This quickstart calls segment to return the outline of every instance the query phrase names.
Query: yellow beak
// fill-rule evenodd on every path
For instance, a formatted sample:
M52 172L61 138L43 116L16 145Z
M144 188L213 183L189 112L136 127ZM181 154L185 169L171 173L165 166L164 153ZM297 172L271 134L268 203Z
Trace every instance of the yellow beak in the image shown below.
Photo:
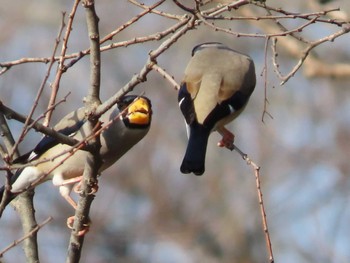
M152 111L151 110L151 106L147 100L141 97L136 100L128 107L128 111L127 115L130 123L135 124L141 125L145 125L150 124Z

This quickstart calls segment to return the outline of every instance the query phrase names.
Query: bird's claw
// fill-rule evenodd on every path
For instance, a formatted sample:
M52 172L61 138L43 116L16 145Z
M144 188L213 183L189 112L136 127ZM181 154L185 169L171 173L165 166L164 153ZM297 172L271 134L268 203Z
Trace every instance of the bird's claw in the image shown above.
M96 193L98 191L99 187L97 182L95 183L93 183L91 187L91 191L87 194L89 195L92 195ZM76 185L75 185L73 189L75 193L80 194L82 193L82 182L80 182Z
M82 186L81 180L79 183L74 186L73 191L78 194L81 194L82 192L81 184Z
M98 191L99 187L97 182L95 182L91 187L91 191L87 194L92 195L94 194Z
M88 222L84 224L83 225L81 230L79 232L78 230L77 236L83 236L88 233L90 228L91 222L90 218L89 220L88 218ZM67 227L72 230L73 230L74 220L75 222L74 216L71 216L67 218Z

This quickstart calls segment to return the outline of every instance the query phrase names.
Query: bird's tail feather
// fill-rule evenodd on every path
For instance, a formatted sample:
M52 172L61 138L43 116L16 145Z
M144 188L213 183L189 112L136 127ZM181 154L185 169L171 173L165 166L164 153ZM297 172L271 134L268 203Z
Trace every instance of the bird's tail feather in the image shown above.
M202 175L205 170L205 161L207 144L210 131L199 126L191 127L189 139L185 155L182 163L180 169L181 172L186 174L192 172L196 175Z

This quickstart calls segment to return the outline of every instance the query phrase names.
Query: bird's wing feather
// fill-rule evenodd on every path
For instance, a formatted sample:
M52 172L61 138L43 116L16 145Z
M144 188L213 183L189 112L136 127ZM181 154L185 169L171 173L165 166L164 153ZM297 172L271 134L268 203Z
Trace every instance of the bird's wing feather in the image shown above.
M32 152L33 153L30 157L30 160L36 159L39 156L51 148L60 143L59 142L56 138L55 138L48 136L44 136L40 142L37 145ZM77 122L75 125L59 130L56 131L67 136L73 136L81 127L85 122L84 120Z
M86 121L83 108L81 108L76 111L70 113L63 118L59 123L55 125L54 129L58 132L64 135L69 136L73 136L82 126ZM34 149L22 155L14 160L13 163L24 163L35 160L45 152L59 143L59 142L56 138L45 135L39 142Z
M190 94L187 89L187 83L185 82L184 81L181 85L178 96L178 100L180 109L182 112L184 117L187 124L191 124L196 118L193 101Z

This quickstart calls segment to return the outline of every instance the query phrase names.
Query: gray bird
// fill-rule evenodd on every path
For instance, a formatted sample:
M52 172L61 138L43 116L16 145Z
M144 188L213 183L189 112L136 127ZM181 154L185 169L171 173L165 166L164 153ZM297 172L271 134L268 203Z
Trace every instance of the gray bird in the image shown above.
M209 42L195 46L192 51L192 57L187 65L182 83L178 95L179 106L185 119L189 138L185 155L180 168L181 172L186 174L192 172L196 175L202 175L205 170L205 162L206 150L209 136L211 132L216 130L223 135L223 139L219 142L219 146L227 146L232 145L234 137L224 126L236 118L244 109L255 87L256 81L255 68L252 59L248 56L238 52L218 42Z
M74 185L79 184L81 180L87 158L87 152L83 150L79 150L73 151L71 146L59 143L56 139L45 135L33 150L15 160L14 163L28 164L28 166L18 170L15 173L11 178L11 188L6 205L19 194L48 180L52 180L53 185L57 186L61 195L76 209L77 205L70 195ZM109 125L100 135L101 148L100 149L100 156L103 163L99 171L99 173L111 166L114 163L136 144L148 133L151 123L152 112L150 100L147 97L130 95L122 98L119 103L102 115L99 120L104 125ZM84 107L77 110L66 115L54 128L57 131L80 141L84 140L89 135L87 131L87 120ZM0 203L5 190L3 186L0 190Z

